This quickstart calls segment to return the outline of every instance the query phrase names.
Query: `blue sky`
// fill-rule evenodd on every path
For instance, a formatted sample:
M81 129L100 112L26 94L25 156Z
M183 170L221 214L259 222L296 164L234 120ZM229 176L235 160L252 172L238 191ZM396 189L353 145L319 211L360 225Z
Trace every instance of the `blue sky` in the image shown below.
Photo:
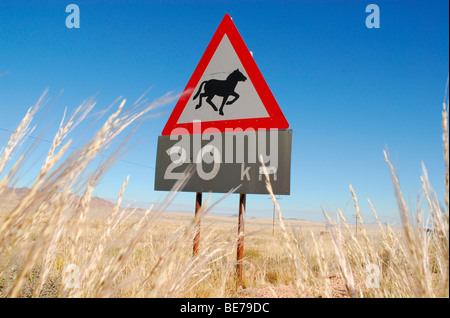
M65 108L72 110L84 100L97 94L96 112L105 109L121 95L131 103L152 86L146 98L155 99L170 91L182 91L187 83L223 16L228 12L233 20L288 121L293 132L291 195L282 197L279 203L285 216L313 220L323 220L322 208L333 215L339 207L350 218L354 213L349 185L354 186L364 217L372 219L366 199L370 198L383 222L393 222L398 216L389 170L382 152L387 149L397 170L407 203L414 208L420 188L421 161L425 164L437 194L442 198L444 190L444 165L441 134L441 113L449 67L449 34L448 1L131 1L7 1L0 2L0 73L0 121L0 150L28 109L48 87L54 104L43 111L37 119L44 128L41 139L51 140ZM175 102L165 106L166 114L144 122L132 138L133 149L104 176L94 195L115 199L126 176L131 175L125 199L149 202L162 198L166 193L153 191L157 140L174 106ZM247 215L272 217L272 204L266 195L247 195ZM65 27L66 5L76 3L80 9L80 29L69 29ZM378 4L380 11L380 29L370 29L365 26L366 6L371 3ZM170 208L194 212L195 193L181 193ZM234 215L238 210L238 195L233 195L219 204L217 212ZM79 130L75 135L75 145L82 143L86 134ZM49 143L41 141L35 153L42 154ZM33 179L24 173L21 186ZM212 200L220 198L222 194L212 194ZM33 173L32 158L28 172Z

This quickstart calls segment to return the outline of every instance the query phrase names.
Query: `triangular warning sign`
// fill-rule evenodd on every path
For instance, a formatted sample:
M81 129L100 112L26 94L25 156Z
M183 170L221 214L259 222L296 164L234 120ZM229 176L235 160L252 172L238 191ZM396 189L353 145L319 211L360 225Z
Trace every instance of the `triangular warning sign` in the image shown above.
M256 129L287 129L289 125L273 95L264 79L247 47L232 21L231 17L227 13L221 22L180 98L177 103L161 135L202 133L205 129L214 127L221 132L226 132L227 128L233 129L240 128L244 130L251 128ZM194 128L194 122L201 122L201 132Z

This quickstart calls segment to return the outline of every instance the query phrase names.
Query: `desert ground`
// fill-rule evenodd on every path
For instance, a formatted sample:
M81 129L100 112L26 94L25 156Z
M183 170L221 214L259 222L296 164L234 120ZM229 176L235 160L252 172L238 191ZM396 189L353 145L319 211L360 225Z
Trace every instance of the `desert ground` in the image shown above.
M83 222L71 222L79 216L73 211L62 212L58 237L53 236L48 243L40 239L51 222L46 215L37 221L31 214L28 234L13 242L14 249L8 251L8 246L2 245L2 267L0 293L2 297L9 297L19 273L35 250L43 245L47 245L36 258L17 293L17 297L197 297L263 298L324 297L370 297L397 296L402 297L415 292L408 286L419 282L403 281L405 277L413 278L414 274L408 267L403 242L394 240L403 240L402 229L379 228L373 225L360 228L357 234L354 227L347 224L332 234L326 222L275 219L275 227L272 218L245 218L244 254L242 284L237 284L236 264L238 233L238 217L204 215L200 221L200 241L198 254L193 256L193 239L197 228L195 214L154 211L116 207L108 201L100 198L93 198ZM2 197L0 208L0 217L4 222L8 216L29 193L29 189L9 189ZM439 265L435 264L430 273L430 282L434 289L442 283ZM367 268L369 262L379 265L383 272L373 280ZM333 235L338 242L345 245L342 249L344 260L340 259L340 251L333 243ZM398 265L404 266L405 273L397 273ZM80 197L72 196L74 205L80 201ZM386 241L391 242L392 247L387 246ZM379 286L371 286L375 281Z
M282 237L280 235L279 221L271 218L245 218L245 227L244 271L243 272L244 284L235 288L231 278L227 292L221 296L244 297L298 297L295 289L291 284L288 275L289 268L283 269L283 257L276 254L276 247ZM236 242L238 235L238 217L210 215L206 215L200 221L200 251L219 237L223 240L223 244L229 249L224 271L220 276L227 274L233 277L236 260ZM162 247L169 244L173 235L192 224L195 214L170 212L163 212L152 218L149 233L151 240L141 240L137 242L134 253L138 254L142 260L154 254L155 242ZM114 205L108 201L100 198L95 198L91 203L87 216L87 225L92 236L96 236L106 229L107 219L113 212ZM0 203L0 218L4 218L23 198L28 192L29 188L11 189L4 194ZM295 232L312 231L328 236L325 223L296 220L286 220L285 225ZM145 211L141 209L121 208L120 213L127 219L120 227L128 227L144 218ZM32 248L36 234L31 234L28 240L23 243L15 257L17 264L10 264L11 268L17 269L23 256L29 252L26 248ZM187 236L183 248L186 258L192 257L193 237ZM330 281L335 287L335 296L342 295L343 287L337 280L335 275L330 275ZM120 235L111 239L107 244L111 251L118 247L127 240L122 241ZM21 296L32 296L32 289L36 283L30 278L25 286ZM42 294L50 297L58 295L58 290L52 285ZM6 282L4 278L0 291L6 297ZM204 296L220 296L216 294L203 291ZM271 268L275 263L278 268ZM63 254L58 258L64 258ZM56 278L57 282L62 278Z

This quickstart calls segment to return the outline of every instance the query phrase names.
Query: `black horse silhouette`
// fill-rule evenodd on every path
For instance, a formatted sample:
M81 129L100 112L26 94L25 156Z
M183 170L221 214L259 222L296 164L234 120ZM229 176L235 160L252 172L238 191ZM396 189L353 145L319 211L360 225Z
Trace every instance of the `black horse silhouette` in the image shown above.
M220 108L219 109L219 114L224 116L223 109L224 105L231 105L238 99L240 95L234 91L236 86L239 81L245 81L247 78L237 69L224 80L210 79L212 80L203 81L193 99L194 100L200 95L199 104L194 108L197 109L202 106L202 98L207 96L206 100L212 107L216 112L218 109L212 101L213 97L217 95L223 97L223 100ZM233 100L227 101L229 96L233 96L235 98ZM204 92L200 94L203 87L204 87Z

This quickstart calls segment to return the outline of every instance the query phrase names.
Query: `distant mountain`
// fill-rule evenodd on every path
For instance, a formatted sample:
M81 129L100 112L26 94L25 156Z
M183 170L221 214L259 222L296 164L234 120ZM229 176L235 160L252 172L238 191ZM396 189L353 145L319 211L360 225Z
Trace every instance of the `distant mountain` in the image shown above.
M28 187L15 188L13 187L7 187L2 195L2 201L11 203L20 201L30 190ZM116 205L111 202L105 199L95 196L91 198L90 207L93 208L102 208L111 209ZM76 195L72 195L74 205L77 204L81 198L80 196Z
M18 196L23 196L27 194L30 190L30 189L26 187L16 188L7 187L4 193L4 195L9 195L14 194Z
M113 208L115 205L109 201L96 196L91 198L90 206L92 207L105 208Z

